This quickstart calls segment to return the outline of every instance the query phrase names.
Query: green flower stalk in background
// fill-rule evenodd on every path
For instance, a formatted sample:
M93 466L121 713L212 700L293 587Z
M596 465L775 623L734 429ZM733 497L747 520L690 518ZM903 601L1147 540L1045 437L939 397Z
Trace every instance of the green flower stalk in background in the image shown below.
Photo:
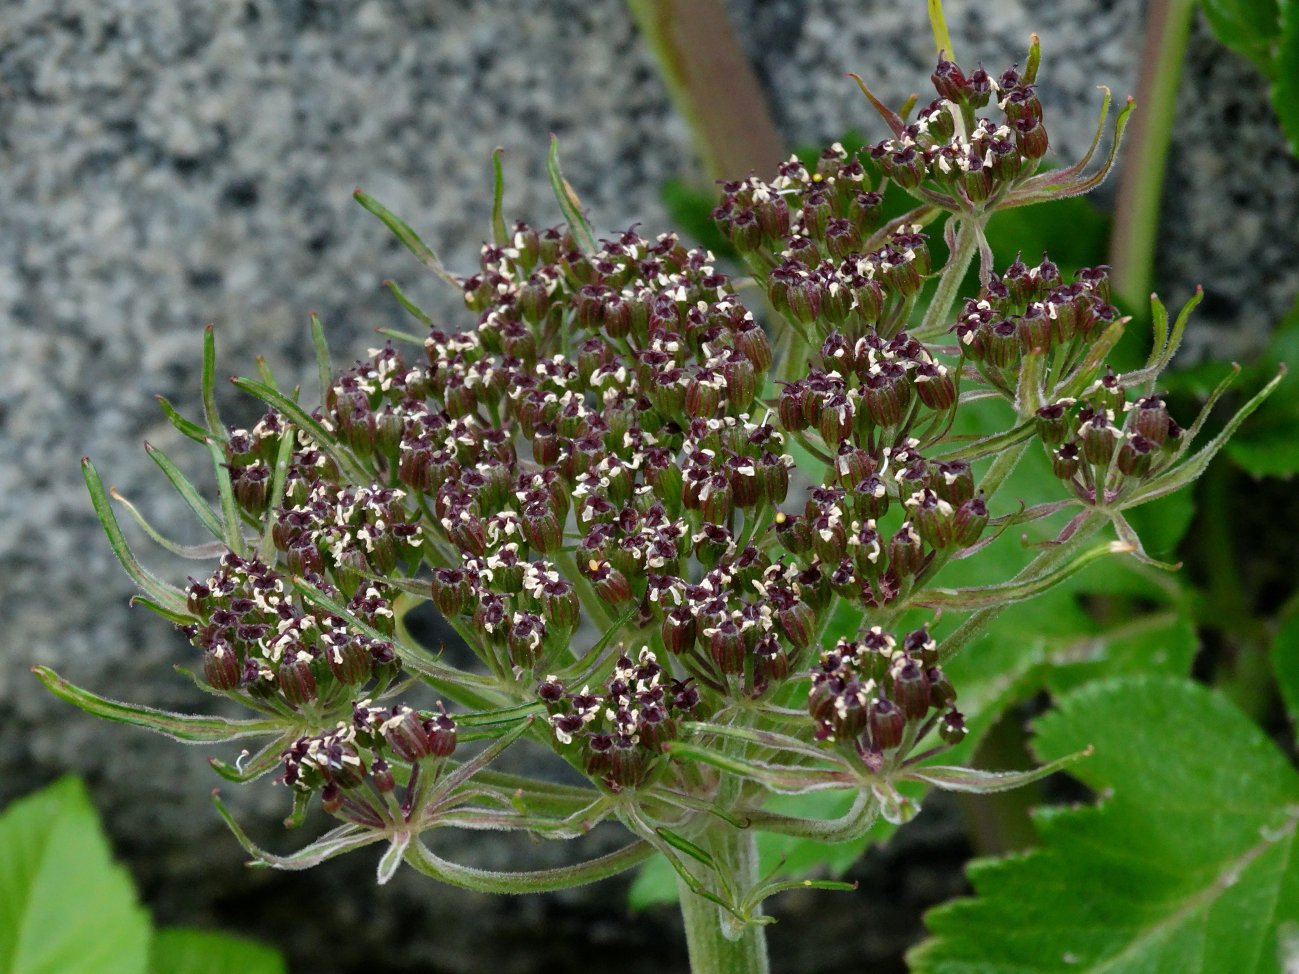
M1127 322L1110 303L1107 267L1064 276L1048 256L995 268L984 230L993 212L1087 192L1110 171L1132 103L1120 110L1107 155L1093 167L1110 97L1087 156L1068 168L1040 171L1049 136L1034 85L1039 59L1036 37L1025 68L992 75L939 58L932 103L894 114L868 93L889 134L858 155L833 145L810 167L793 158L772 178L727 182L714 219L746 264L749 280L732 280L713 256L668 233L647 239L634 229L597 241L552 152L550 170L566 226L505 226L498 159L493 234L473 275L452 276L409 228L363 192L356 198L465 297L465 327L445 332L396 292L428 332L335 372L315 321L323 397L309 408L265 377L235 382L269 408L253 429L228 429L215 409L213 333L206 333L203 423L167 416L212 455L220 503L214 508L161 451L149 450L217 543L188 553L215 561L180 589L147 573L127 547L95 468L84 462L93 501L116 552L143 592L137 600L173 622L193 645L195 681L253 711L246 720L164 713L96 697L38 666L50 690L91 712L197 743L259 738L259 749L235 766L212 762L231 781L273 776L293 796L292 824L317 802L339 825L298 852L280 857L253 846L217 798L217 807L255 862L296 870L363 846L381 844L380 883L402 865L477 892L532 893L598 881L661 854L677 872L693 969L699 974L767 971L763 901L786 887L849 884L759 875L754 840L758 831L842 842L914 816L924 786L987 793L1038 779L1080 755L1066 755L1034 771L1001 773L941 763L966 730L946 664L1001 608L1044 591L1094 560L1121 553L1149 561L1124 512L1189 484L1271 386L1243 408L1219 437L1192 453L1204 419L1172 418L1158 390L1194 301L1172 323L1156 302L1154 346L1143 369L1115 372L1105 364ZM532 872L495 872L458 864L447 828L504 830L575 842L605 820L624 826L628 845L574 865ZM944 587L943 567L978 554L1006 528L1069 510L1074 514L1020 575L977 587ZM473 667L454 666L410 637L402 617L430 600L478 659ZM1000 488L1027 450L1046 450L1058 481L1058 499L1026 508ZM586 788L500 771L494 759L532 741L588 779ZM843 816L825 820L771 808L770 797L830 790L852 796ZM952 433L962 413L981 399L1005 403L1006 427L977 439ZM889 183L915 197L911 211L886 220L881 195ZM934 267L927 231L946 240L947 260ZM977 253L977 284L964 290Z

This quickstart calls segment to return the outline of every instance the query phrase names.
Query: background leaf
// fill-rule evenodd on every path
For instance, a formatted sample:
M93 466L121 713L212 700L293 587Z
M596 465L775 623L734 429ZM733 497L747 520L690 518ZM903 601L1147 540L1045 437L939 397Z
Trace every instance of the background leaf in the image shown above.
M1271 662L1280 692L1292 724L1299 730L1299 616L1294 616L1284 623L1275 636L1271 650Z
M65 778L43 791L12 803L0 818L0 969L10 974L145 974L150 934L148 913L137 904L133 885L125 870L114 864L96 814L79 779Z
M1201 7L1214 33L1223 44L1247 58L1269 77L1273 76L1273 48L1280 34L1280 10L1277 0L1202 0Z
M1035 748L1044 762L1094 744L1096 753L1069 772L1105 797L1097 807L1041 809L1035 819L1043 847L1015 858L974 863L969 872L979 898L959 900L929 913L928 921L935 938L911 953L912 968L921 974L1071 971L1142 972L1272 972L1280 970L1281 922L1299 916L1299 871L1291 866L1299 807L1299 776L1261 731L1224 699L1185 679L1142 677L1092 683L1062 699L1058 707L1039 721Z
M155 934L150 948L148 974L287 974L287 967L282 957L274 950L258 943L224 934L183 928L163 928Z
M1294 153L1299 156L1299 3L1294 0L1285 0L1280 14L1281 26L1280 38L1274 62L1272 101L1283 129Z

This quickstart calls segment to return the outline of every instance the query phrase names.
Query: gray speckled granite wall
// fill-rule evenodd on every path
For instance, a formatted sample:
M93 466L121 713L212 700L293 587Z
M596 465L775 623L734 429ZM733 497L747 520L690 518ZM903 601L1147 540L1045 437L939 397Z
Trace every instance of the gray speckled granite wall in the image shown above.
M359 183L413 223L454 267L469 267L487 226L490 148L507 146L510 215L548 224L558 218L542 174L548 132L560 134L567 171L602 229L667 226L656 187L692 166L684 126L674 118L622 4L613 0L368 0L358 4L318 0L26 0L0 8L0 714L0 802L70 769L87 776L121 850L165 920L239 923L289 947L303 970L350 971L381 949L386 970L533 972L580 965L585 971L670 969L683 961L674 933L653 920L624 923L620 887L509 902L444 891L410 875L376 891L365 855L296 877L249 873L206 802L213 780L200 751L82 717L42 693L26 671L37 660L103 692L164 707L200 706L199 694L165 664L185 660L185 643L158 620L124 606L130 591L90 513L76 461L84 454L175 537L199 540L183 509L139 448L145 438L173 454L199 480L205 465L156 412L155 393L194 415L201 325L216 323L222 373L250 373L260 352L285 381L312 382L305 313L322 313L340 359L362 352L376 326L401 324L401 313L379 285L387 275L452 325L459 305L350 200ZM1205 315L1218 345L1247 350L1295 294L1299 171L1271 125L1260 78L1199 33L1191 49L1160 261L1161 286L1176 300L1201 280L1211 289ZM860 0L730 0L729 6L790 143L825 142L851 127L874 132L871 114L844 74L859 70L893 104L924 83L932 57L922 5ZM1046 58L1041 87L1056 150L1072 158L1090 138L1098 82L1125 94L1135 86L1139 0L993 0L947 6L962 58L999 66L1022 57L1029 31L1042 34ZM847 920L842 947L809 957L797 925L812 920L797 898L775 947L809 971L896 948ZM261 838L274 842L286 796L269 786L233 795ZM555 857L563 850L491 841L471 854ZM947 896L953 881L938 875L920 898ZM253 415L248 402L224 395L231 417ZM579 953L578 937L590 938L606 961ZM160 571L183 577L185 566L154 557ZM951 825L939 815L932 828L951 841ZM817 905L852 912L851 899Z

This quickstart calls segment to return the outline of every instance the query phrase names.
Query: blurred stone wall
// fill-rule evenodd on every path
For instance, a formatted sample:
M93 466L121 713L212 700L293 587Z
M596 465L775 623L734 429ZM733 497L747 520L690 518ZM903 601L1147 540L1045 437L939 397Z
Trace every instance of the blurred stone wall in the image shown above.
M200 484L206 463L163 419L151 397L160 394L195 416L201 326L216 324L220 374L250 374L260 353L284 382L315 389L306 312L321 313L339 361L364 353L376 327L406 325L380 281L390 276L450 327L464 322L456 297L425 273L349 195L360 184L409 220L454 268L471 268L488 225L490 149L506 146L508 214L543 225L559 221L542 169L549 132L560 135L566 171L601 230L667 227L657 188L667 177L695 172L685 128L676 118L619 0L240 0L24 0L0 6L0 716L0 803L71 770L86 776L116 841L159 917L171 922L228 924L284 945L301 971L623 971L681 969L685 959L669 918L626 919L621 885L507 902L445 890L410 875L376 891L366 853L301 876L250 872L207 802L214 779L199 750L81 716L44 693L27 672L38 661L108 695L182 710L209 705L168 663L190 663L185 642L158 619L124 605L131 591L92 517L77 464L83 454L173 537L198 542L198 532L140 447L146 439L170 453ZM1186 75L1160 254L1160 287L1176 302L1199 280L1209 288L1199 344L1247 352L1295 295L1298 176L1271 119L1262 79L1198 30ZM890 104L925 85L933 56L922 4L867 0L727 0L789 144L825 143L851 128L878 136L879 127L845 73L858 70ZM948 0L961 59L999 68L1023 57L1030 30L1043 36L1042 90L1054 148L1069 160L1089 141L1100 82L1122 94L1134 88L1143 8L1139 0ZM788 900L791 921L774 935L777 954L811 972L898 948L855 920L869 900L822 894L822 901ZM960 880L931 845L934 875L899 893L897 851L874 857L865 870L895 870L873 886L887 901L947 896ZM278 827L288 796L270 784L227 791L261 840L286 848ZM567 850L491 838L468 841L462 855L475 860L559 862ZM255 416L252 404L222 388L228 420ZM807 932L823 910L839 937L833 946ZM179 580L193 567L151 556L159 571ZM950 822L932 823L940 848L951 848Z

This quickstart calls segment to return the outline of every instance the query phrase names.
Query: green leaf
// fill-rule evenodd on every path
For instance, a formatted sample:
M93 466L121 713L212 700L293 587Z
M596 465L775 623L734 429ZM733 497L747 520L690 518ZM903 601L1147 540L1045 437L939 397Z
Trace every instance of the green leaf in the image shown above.
M1299 156L1299 4L1294 0L1286 0L1281 11L1281 32L1273 66L1273 76L1275 80L1272 90L1272 102L1293 153ZM1255 0L1261 4L1265 0Z
M929 913L928 924L935 937L909 955L915 974L1025 974L1029 972L1176 972L1180 974L1275 972L1281 969L1282 922L1299 916L1299 871L1291 863L1299 814L1299 776L1261 730L1223 698L1185 679L1142 677L1093 683L1071 694L1038 723L1035 750L1047 761L1095 744L1095 755L1069 772L1104 797L1099 805L1041 810L1036 820L1042 847L1015 858L977 862L968 870L978 898L960 900Z
M287 964L278 952L257 942L224 934L184 928L165 928L155 932L150 949L148 974L287 974Z
M1299 729L1299 616L1295 616L1286 621L1275 635L1271 649L1271 660L1278 686L1292 724Z
M134 888L126 871L114 863L96 814L79 779L65 778L39 793L13 802L0 817L0 969L10 974L145 974L150 934L148 913L137 904Z
M1224 45L1247 58L1266 75L1275 78L1272 50L1281 33L1280 12L1277 0L1202 0L1201 6L1212 30Z
M1299 382L1288 380L1280 385L1274 394L1258 411L1249 423L1224 448L1230 458L1253 476L1290 477L1299 471L1299 438L1294 437L1294 431L1299 424ZM1283 364L1299 361L1299 302L1277 324L1262 359L1244 372L1246 388L1258 388Z
M628 903L631 910L639 911L655 905L674 903L678 900L675 871L662 855L656 855L641 867L629 890Z

